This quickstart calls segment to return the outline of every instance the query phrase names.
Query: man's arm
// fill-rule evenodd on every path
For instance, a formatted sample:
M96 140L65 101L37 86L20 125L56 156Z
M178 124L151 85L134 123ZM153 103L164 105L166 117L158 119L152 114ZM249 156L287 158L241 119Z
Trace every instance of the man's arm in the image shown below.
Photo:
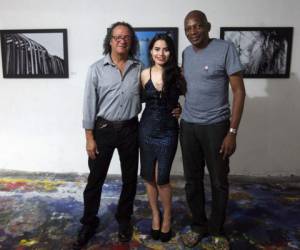
M173 117L177 118L178 120L182 112L182 108L180 103L178 101L177 107L172 110L171 112Z
M85 129L86 143L86 150L88 155L91 159L95 159L98 152L96 143L94 138L93 131L95 121L96 113L97 113L96 108L96 102L97 98L96 89L96 80L93 76L93 71L91 67L90 67L88 71L85 88L84 95L83 104L83 128Z
M230 156L235 152L236 146L236 133L235 133L238 129L242 115L244 106L245 96L245 89L243 79L241 73L236 73L230 76L229 77L230 84L232 91L233 95L232 112L230 127L230 128L234 130L232 132L228 131L228 133L224 139L221 147L220 152L223 156L223 159Z
M178 101L177 107L173 109L171 113L172 113L172 115L178 119L179 119L182 112L182 107L180 103ZM184 50L182 53L182 64L180 68L180 72L184 80L183 72L184 56ZM184 94L185 96L185 93Z

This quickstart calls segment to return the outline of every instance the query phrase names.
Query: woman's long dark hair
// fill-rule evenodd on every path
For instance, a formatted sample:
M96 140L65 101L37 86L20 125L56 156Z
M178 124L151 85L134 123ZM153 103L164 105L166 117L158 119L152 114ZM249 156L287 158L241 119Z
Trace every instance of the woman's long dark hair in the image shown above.
M171 87L175 87L179 89L182 95L186 93L186 83L181 73L181 69L178 67L177 54L176 52L174 43L172 39L168 34L164 33L159 33L154 36L149 45L148 50L150 60L151 68L154 64L154 62L151 55L151 51L156 41L161 40L165 41L167 45L168 49L170 53L170 56L168 60L164 66L163 64L163 72L162 79L164 84L163 86L162 93L167 96Z
M110 28L107 29L107 33L103 43L103 54L106 55L111 53L111 49L110 42L112 38L112 34L115 27L116 28L118 26L124 26L128 28L131 34L131 44L129 52L129 57L134 59L139 48L138 40L136 36L133 28L129 23L123 22L115 22L117 23L113 23Z

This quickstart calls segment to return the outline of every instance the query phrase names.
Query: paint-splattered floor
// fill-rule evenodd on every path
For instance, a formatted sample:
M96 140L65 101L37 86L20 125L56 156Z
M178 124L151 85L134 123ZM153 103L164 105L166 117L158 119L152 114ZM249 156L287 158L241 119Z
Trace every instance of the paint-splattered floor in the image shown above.
M35 249L47 250L71 249L79 227L79 219L82 213L82 194L87 176L43 174L29 174L1 171L0 176L0 249L12 250ZM230 249L242 250L253 249L300 249L300 183L299 178L273 179L265 179L232 177L226 229L229 239ZM114 218L114 214L120 189L120 179L116 177L108 177L103 192L100 214L101 223L95 236L85 249L93 250L104 249L185 249L180 239L180 234L185 231L189 223L189 214L185 200L183 179L173 177L172 184L174 188L173 199L173 226L174 236L169 243L162 243L150 239L148 233L151 223L149 206L142 181L139 182L135 204L134 219L134 238L129 244L120 244L117 239L117 224ZM221 241L216 244L211 244L210 238L206 238L193 249L228 249L227 245ZM207 189L208 211L210 202L209 182L206 182Z

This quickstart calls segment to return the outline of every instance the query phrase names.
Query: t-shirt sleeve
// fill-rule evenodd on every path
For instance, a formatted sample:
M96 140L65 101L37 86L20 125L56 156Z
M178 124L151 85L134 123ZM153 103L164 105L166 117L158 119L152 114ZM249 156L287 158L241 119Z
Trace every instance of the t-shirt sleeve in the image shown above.
M226 71L228 76L235 74L235 73L243 71L244 69L240 61L239 55L233 43L231 42L229 42L229 44L225 60L226 66Z

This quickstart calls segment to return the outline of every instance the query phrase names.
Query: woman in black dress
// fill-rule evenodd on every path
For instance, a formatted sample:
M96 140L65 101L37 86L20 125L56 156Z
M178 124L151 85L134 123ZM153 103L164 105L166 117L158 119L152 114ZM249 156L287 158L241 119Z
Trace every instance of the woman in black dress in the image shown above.
M178 123L177 118L173 116L172 111L178 104L179 95L185 94L185 82L181 75L180 69L177 64L177 58L174 44L172 39L166 34L157 34L150 43L149 47L149 51L151 62L150 68L143 70L141 76L141 81L143 92L143 98L146 104L140 123L139 135L141 159L141 175L144 180L152 213L152 222L151 235L153 239L165 242L170 240L172 236L171 225L171 187L169 181L171 167L176 152L178 140ZM163 209L163 215L159 212L158 197L160 197Z

